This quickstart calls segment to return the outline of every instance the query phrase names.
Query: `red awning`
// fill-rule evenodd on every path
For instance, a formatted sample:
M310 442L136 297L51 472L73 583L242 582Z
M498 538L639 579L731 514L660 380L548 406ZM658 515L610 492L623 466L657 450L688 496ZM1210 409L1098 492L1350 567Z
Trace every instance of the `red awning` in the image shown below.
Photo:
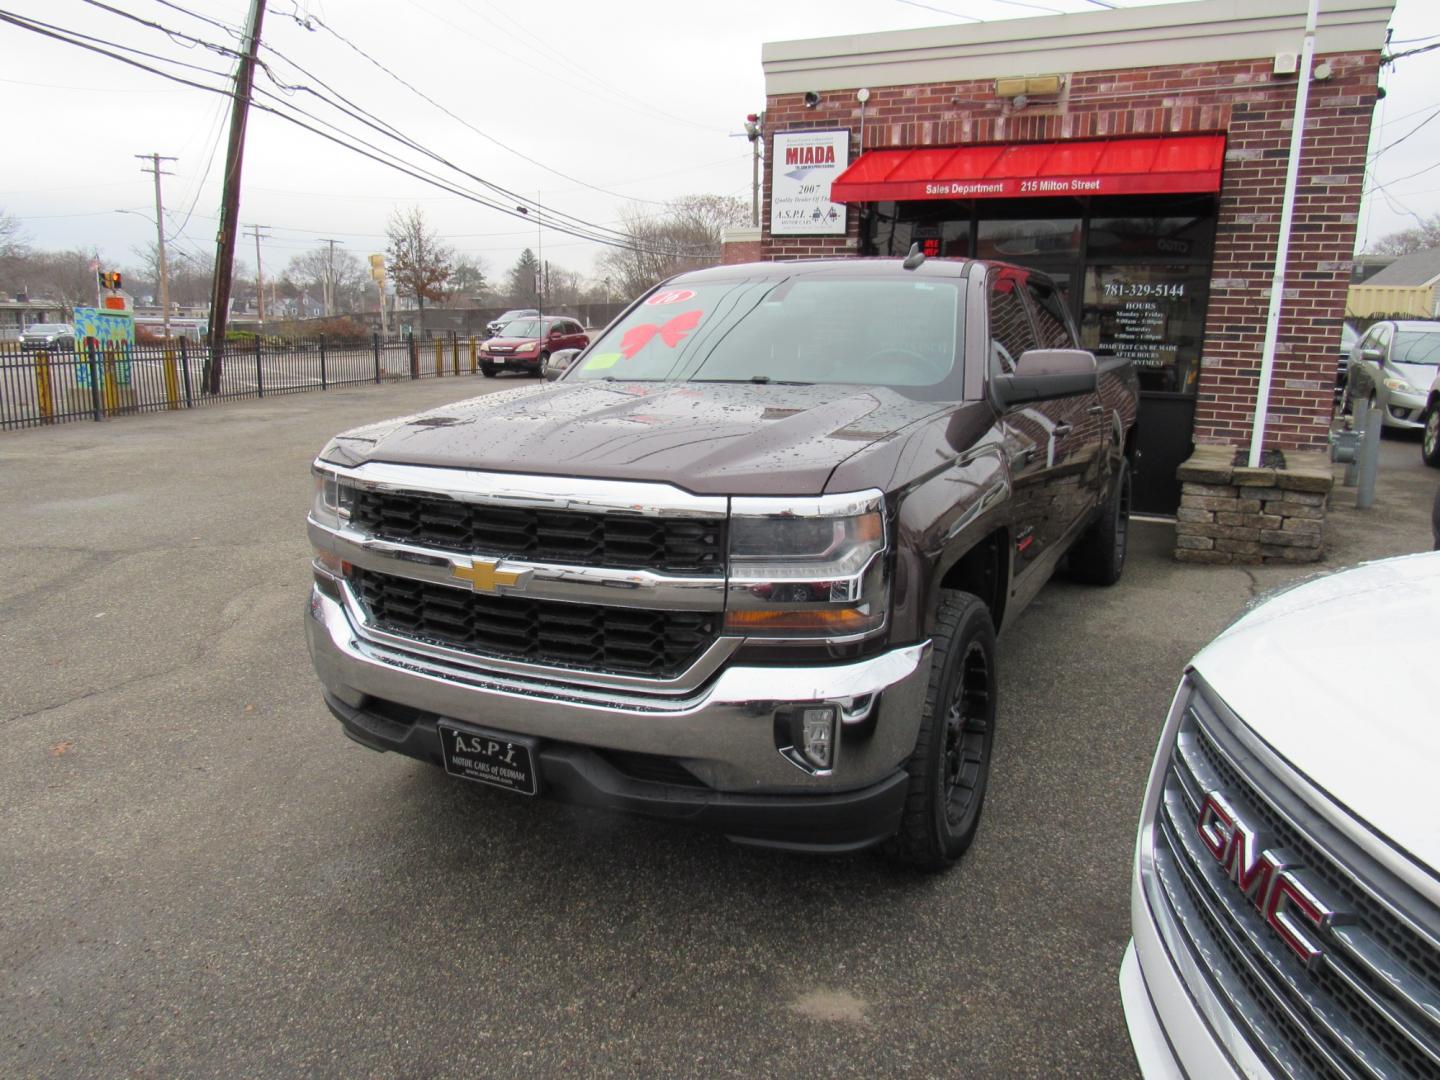
M1208 192L1219 191L1225 144L1224 135L1190 135L1161 137L884 150L865 152L831 184L831 201L845 202Z

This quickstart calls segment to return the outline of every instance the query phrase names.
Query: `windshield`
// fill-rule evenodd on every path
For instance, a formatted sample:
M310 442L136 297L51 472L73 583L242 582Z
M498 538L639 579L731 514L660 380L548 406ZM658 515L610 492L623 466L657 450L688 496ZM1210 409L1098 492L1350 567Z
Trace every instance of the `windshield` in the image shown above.
M26 329L26 333L47 334L59 334L68 333L72 330L68 324L33 324Z
M1390 359L1396 363L1426 366L1440 366L1440 329L1433 331L1397 331Z
M515 320L505 325L502 329L502 334L507 337L526 338L539 337L541 333L541 326L539 320L532 318Z
M864 277L812 274L777 280L770 277L665 287L648 298L598 340L574 377L584 380L608 378L637 381L820 383L888 386L935 400L960 397L957 354L962 308L959 281L889 274Z

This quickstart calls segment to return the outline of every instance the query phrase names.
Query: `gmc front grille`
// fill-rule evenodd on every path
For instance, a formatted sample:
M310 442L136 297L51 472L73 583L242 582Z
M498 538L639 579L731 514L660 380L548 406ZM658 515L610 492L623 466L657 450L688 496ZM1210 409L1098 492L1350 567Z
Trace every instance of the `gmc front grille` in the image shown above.
M354 568L349 581L372 626L386 632L467 651L477 655L600 672L663 678L685 671L719 635L720 612L665 611L536 600L515 596L496 596Z
M1440 911L1389 873L1372 853L1366 852L1310 809L1231 729L1239 725L1205 697L1194 687L1167 768L1153 837L1158 890L1150 899L1167 909L1196 970L1207 972L1211 988L1255 1050L1278 1075L1330 1077L1440 1077ZM1216 791L1263 836L1266 849L1283 852L1286 864L1324 886L1340 914L1330 926L1306 928L1322 952L1307 966L1291 951L1202 840L1198 825L1205 797Z
M351 514L351 527L376 538L474 555L507 556L563 564L713 575L723 574L725 554L724 519L690 519L511 507L389 491L356 489Z

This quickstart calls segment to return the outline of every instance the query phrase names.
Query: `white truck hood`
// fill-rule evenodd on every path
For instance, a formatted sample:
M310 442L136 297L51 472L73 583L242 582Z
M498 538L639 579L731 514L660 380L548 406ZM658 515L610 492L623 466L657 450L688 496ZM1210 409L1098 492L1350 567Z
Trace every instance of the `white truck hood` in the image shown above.
M1329 795L1432 871L1440 870L1440 818L1434 797L1440 780L1440 551L1374 562L1305 583L1262 604L1238 620L1197 656L1192 665L1231 709L1264 740Z

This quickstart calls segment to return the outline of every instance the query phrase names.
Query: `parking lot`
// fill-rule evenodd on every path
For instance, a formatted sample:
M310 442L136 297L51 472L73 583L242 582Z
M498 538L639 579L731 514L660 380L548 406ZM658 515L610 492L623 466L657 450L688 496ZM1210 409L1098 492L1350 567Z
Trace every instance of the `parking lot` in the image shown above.
M898 870L869 855L824 861L742 849L706 834L540 802L460 783L410 759L372 753L346 740L322 704L304 648L302 616L310 575L304 528L312 456L335 430L522 382L464 377L238 403L229 407L13 433L0 437L0 729L0 1076L249 1075L290 1072L377 1077L462 1074L1123 1076L1135 1073L1115 980L1128 932L1128 877L1138 803L1163 714L1185 659L1259 594L1316 567L1217 568L1173 563L1166 524L1137 524L1127 577L1108 591L1054 581L1001 641L1001 714L987 813L975 847L953 874L935 877ZM1415 440L1385 439L1378 506L1363 514L1337 489L1326 567L1430 547L1429 508L1440 473L1421 467Z

